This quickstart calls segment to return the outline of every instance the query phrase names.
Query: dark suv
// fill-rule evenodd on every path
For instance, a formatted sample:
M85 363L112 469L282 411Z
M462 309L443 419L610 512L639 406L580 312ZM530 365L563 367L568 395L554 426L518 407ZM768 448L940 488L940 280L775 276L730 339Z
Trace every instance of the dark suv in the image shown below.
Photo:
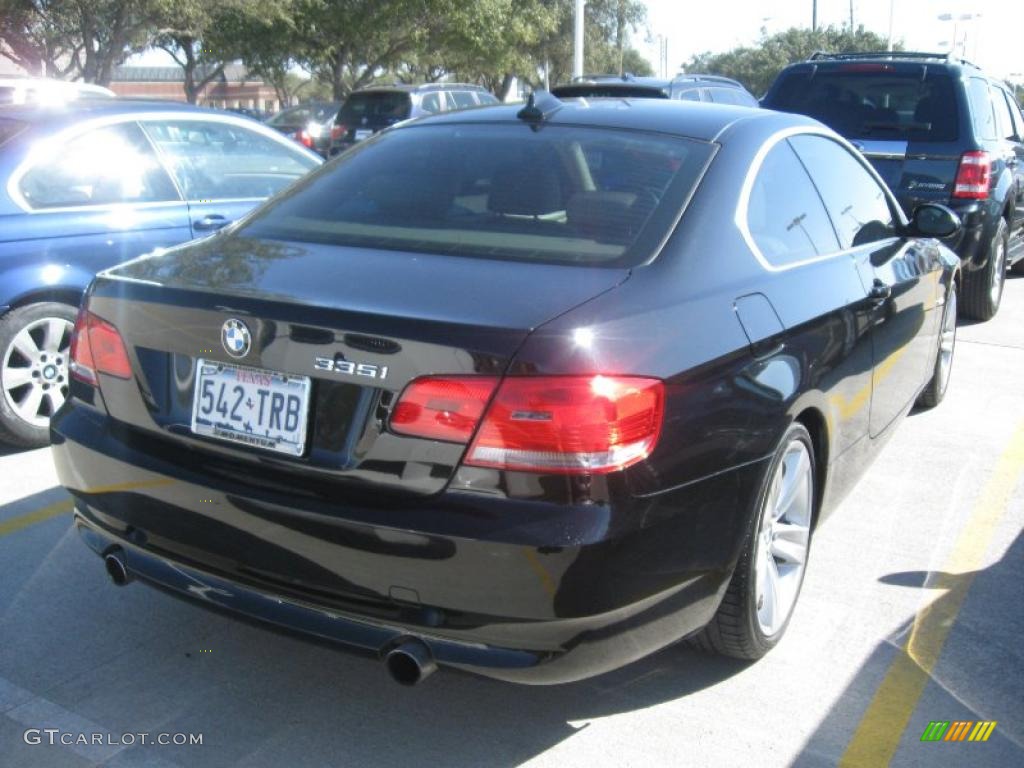
M1005 84L983 72L969 62L943 54L908 52L817 54L782 71L761 102L766 108L809 115L823 122L853 142L863 152L892 189L909 216L920 203L939 202L954 208L964 222L962 234L952 243L961 258L964 274L961 307L968 316L984 321L997 314L1007 266L1024 261L1024 115Z
M648 77L635 77L628 74L623 76L615 75L585 75L568 84L553 88L552 92L557 98L596 97L629 98L656 98L690 100L753 107L759 106L757 100L737 81L720 76L703 74L681 74L671 79Z
M336 116L331 133L330 155L334 155L379 131L405 119L478 106L498 104L500 100L480 85L457 83L435 83L422 85L377 86L358 90L350 95Z

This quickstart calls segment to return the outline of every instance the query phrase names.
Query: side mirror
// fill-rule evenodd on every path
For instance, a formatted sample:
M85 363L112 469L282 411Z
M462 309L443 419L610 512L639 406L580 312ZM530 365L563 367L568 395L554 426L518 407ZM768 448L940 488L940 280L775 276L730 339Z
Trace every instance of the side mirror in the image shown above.
M960 218L950 209L946 206L934 203L925 203L915 209L908 229L910 235L943 239L951 237L960 232L962 225Z

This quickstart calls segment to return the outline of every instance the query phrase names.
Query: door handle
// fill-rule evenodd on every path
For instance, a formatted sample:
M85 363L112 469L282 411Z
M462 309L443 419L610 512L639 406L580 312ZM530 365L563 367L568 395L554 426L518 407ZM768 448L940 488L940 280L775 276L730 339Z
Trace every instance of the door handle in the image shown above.
M207 231L220 229L231 221L222 215L216 214L210 214L199 219L194 222L194 227L196 230Z
M892 291L892 286L876 278L869 292L869 298L878 302L884 301L890 298Z

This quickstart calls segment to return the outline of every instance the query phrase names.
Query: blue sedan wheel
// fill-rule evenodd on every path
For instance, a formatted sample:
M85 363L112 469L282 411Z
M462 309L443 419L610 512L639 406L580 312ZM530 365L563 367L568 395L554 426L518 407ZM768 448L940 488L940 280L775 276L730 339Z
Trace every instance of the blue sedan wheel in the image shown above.
M65 304L47 302L30 305L11 311L0 320L0 439L18 446L35 447L47 444L50 417L63 405L68 393L68 369L71 338L76 310Z

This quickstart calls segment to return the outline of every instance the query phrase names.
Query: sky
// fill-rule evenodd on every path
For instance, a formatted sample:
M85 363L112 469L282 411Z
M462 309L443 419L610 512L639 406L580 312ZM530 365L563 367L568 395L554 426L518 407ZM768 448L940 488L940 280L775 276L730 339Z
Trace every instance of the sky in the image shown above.
M902 39L907 50L946 51L951 47L955 28L958 50L966 45L965 57L993 75L1024 83L1024 0L853 0L854 23L885 37L888 33L891 6L894 40ZM647 56L658 72L658 31L668 38L670 75L693 55L705 51L720 52L757 42L762 26L771 34L795 26L811 26L813 0L647 0L648 26L654 39L645 42L649 30L638 30L633 44ZM849 23L850 0L818 0L818 24L822 25ZM974 15L978 17L961 21L940 21L937 16L948 13L955 17Z

